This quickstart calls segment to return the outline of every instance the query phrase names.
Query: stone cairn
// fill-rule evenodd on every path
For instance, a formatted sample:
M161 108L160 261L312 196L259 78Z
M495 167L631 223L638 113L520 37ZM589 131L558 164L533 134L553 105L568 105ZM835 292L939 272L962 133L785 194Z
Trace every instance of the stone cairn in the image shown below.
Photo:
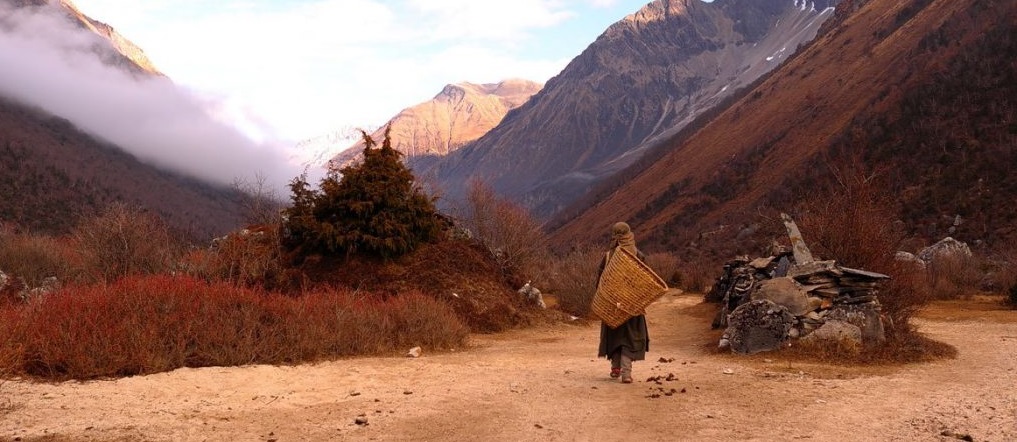
M741 354L750 354L777 349L795 341L847 342L854 345L885 340L878 296L879 285L890 278L886 275L840 266L834 261L815 261L792 220L783 214L794 251L781 251L775 256L750 260L744 257L729 261L724 268L724 272L707 296L707 301L721 301L722 307L713 323L714 328L727 327L718 345Z

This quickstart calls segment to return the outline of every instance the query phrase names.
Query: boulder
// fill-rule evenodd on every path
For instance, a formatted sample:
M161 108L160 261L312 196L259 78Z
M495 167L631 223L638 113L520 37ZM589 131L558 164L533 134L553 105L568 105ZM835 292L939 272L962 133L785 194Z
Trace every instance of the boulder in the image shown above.
M972 253L968 245L951 237L946 237L938 242L921 250L916 256L926 263L931 263L939 259L944 259L953 258L958 259L971 257Z
M836 321L844 322L852 325L858 328L860 333L860 338L863 342L870 343L883 342L885 339L885 332L884 327L880 313L880 307L878 303L851 304L836 305L827 312L826 316L827 322Z
M839 320L827 320L823 325L811 333L801 338L799 341L805 343L814 342L838 343L843 342L859 346L862 344L862 332L860 328L847 322Z
M542 294L540 290L532 286L530 282L528 282L516 292L525 298L530 303L542 309L546 309L546 304L542 298Z
M774 303L785 307L795 316L800 316L804 315L815 308L810 308L810 302L809 297L805 289L798 283L790 277L782 277L761 281L758 288L751 296L751 300L768 300Z
M728 327L724 333L720 344L722 348L729 347L733 352L741 354L754 354L759 352L775 350L785 345L789 338L789 333L795 321L795 317L785 307L768 300L755 300L741 305L728 316Z

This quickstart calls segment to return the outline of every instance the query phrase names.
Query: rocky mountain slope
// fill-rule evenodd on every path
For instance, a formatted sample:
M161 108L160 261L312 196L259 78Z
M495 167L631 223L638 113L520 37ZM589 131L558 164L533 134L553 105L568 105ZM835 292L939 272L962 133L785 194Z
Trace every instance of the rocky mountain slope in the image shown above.
M486 84L461 83L448 85L432 99L403 110L370 136L377 141L383 139L385 127L391 126L391 137L394 148L410 157L431 156L445 156L468 142L478 139L499 123L509 111L521 105L541 89L542 85L528 80L514 79L498 83ZM364 145L361 140L334 157L331 161L335 166L343 167L361 156Z
M636 166L624 171L551 223L555 242L562 245L603 235L617 218L627 219L652 246L680 250L692 256L705 250L732 251L751 241L736 235L774 209L789 210L831 181L838 170L860 162L874 178L882 179L893 203L899 204L903 225L914 237L935 240L950 234L962 240L990 244L1017 237L1017 212L1012 203L1017 193L1017 180L1011 170L1017 159L1017 67L1017 3L982 0L861 0L846 2L826 30L812 44L711 118L696 122L695 130L676 136Z
M553 214L588 190L591 185L628 165L701 113L785 60L801 44L811 39L824 21L832 15L831 1L771 0L718 0L708 4L699 0L656 0L608 29L528 102L508 115L495 129L476 141L432 164L420 161L414 166L420 175L431 175L451 199L462 195L463 185L473 177L483 177L495 190L520 201L540 215Z
M63 13L69 21L79 27L102 37L109 44L103 45L97 45L93 48L94 52L108 64L117 66L139 74L161 74L148 58L142 49L128 39L118 33L112 26L87 16L76 7L71 0L52 1L48 0L0 0L0 7L6 6L16 8L51 8L56 9Z

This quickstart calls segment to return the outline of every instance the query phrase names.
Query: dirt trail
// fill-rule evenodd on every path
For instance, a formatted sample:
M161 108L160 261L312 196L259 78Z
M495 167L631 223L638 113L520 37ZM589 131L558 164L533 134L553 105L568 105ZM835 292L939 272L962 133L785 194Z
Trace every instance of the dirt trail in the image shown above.
M294 367L255 366L232 368L183 369L151 376L81 383L42 384L9 381L0 386L0 404L9 400L13 407L0 413L0 440L290 441L319 440L698 440L830 440L959 440L942 433L969 435L975 441L1017 441L1017 311L951 317L949 306L919 323L923 333L959 348L958 359L899 367L849 368L787 362L776 355L737 356L715 353L708 344L717 336L708 329L712 306L700 304L700 296L670 294L647 310L652 347L647 360L635 364L636 383L627 385L608 379L608 362L595 358L599 324L563 325L473 338L469 349L443 354L424 354L419 358L362 358ZM358 416L367 418L367 426L353 423ZM660 376L660 384L647 379Z

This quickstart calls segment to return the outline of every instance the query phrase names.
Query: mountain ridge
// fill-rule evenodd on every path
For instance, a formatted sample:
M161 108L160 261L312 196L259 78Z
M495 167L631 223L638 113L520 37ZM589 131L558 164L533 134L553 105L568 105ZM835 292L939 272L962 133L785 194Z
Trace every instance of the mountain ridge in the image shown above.
M603 199L590 202L553 228L553 242L563 245L586 238L601 237L615 217L624 216L656 247L679 249L693 257L709 248L724 255L760 245L767 239L756 238L757 243L738 243L734 235L758 221L762 212L778 209L788 210L829 177L828 168L861 157L867 165L883 169L902 208L902 219L911 235L931 241L949 232L967 241L1001 242L1016 235L1011 206L1000 201L1017 194L1017 185L1001 164L1014 164L1017 127L1011 111L1015 104L1017 74L1009 59L1017 54L1013 37L1017 6L974 0L955 1L917 0L897 3L883 0L850 3L841 20L804 50L694 132L672 140L660 159L603 192ZM958 216L967 222L953 227Z
M480 176L498 192L522 203L541 217L556 213L598 181L626 167L665 136L693 120L695 116L773 67L792 53L798 42L808 39L833 12L827 7L816 13L793 0L770 0L756 3L743 0L719 0L710 4L697 0L666 1L658 0L614 24L526 103L509 114L501 123L478 140L445 157L416 162L413 169L437 182L451 199L462 198L466 182Z
M409 157L432 156L445 156L469 141L475 140L499 123L507 113L521 105L543 86L538 83L521 79L509 79L496 83L481 84L466 82L446 85L439 93L429 100L404 109L380 128L370 134L373 140L380 141L386 128L391 126L392 147ZM364 144L362 139L331 158L330 167L340 168L361 158Z

